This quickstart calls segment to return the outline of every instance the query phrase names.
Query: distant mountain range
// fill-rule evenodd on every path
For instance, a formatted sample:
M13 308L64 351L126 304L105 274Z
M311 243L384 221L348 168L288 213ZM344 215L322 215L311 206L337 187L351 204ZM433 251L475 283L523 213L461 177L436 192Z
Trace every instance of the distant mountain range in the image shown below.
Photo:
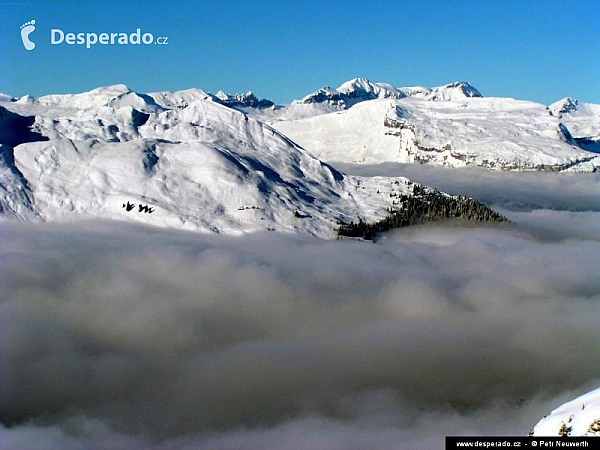
M388 84L357 78L344 83L336 89L324 87L289 105L272 110L249 111L248 113L268 123L320 158L329 161L354 162L360 163L403 162L461 167L472 165L501 170L597 171L600 164L600 105L579 102L568 97L548 106L533 102L506 98L486 98L468 82L458 82L432 88L420 87L393 87Z
M449 204L467 217L488 220L490 216L476 205L465 209L466 201L423 188L405 178L364 178L345 175L324 163L271 127L234 108L264 109L268 103L249 94L229 96L220 92L216 97L198 89L144 94L134 92L124 85L113 85L78 94L7 98L0 105L0 217L14 217L24 220L66 220L89 217L140 221L161 226L234 234L264 230L295 231L332 239L343 225L361 224L349 234L361 236L363 224L375 223L402 209L404 200L418 195L421 203Z
M24 220L57 220L85 217L136 220L157 225L226 233L239 233L263 230L295 231L331 238L341 228L358 235L369 224L412 223L449 214L483 220L495 217L479 206L419 186L405 178L345 176L324 161L379 162L394 161L455 166L478 165L496 169L594 171L600 166L598 153L600 106L566 99L549 106L503 98L486 98L466 81L435 87L395 87L357 77L335 89L324 87L288 105L279 105L251 94L211 94L197 88L174 92L137 93L124 85L103 86L84 93L15 98L0 94L0 218L14 217ZM392 214L413 206L423 217L405 216L388 221Z

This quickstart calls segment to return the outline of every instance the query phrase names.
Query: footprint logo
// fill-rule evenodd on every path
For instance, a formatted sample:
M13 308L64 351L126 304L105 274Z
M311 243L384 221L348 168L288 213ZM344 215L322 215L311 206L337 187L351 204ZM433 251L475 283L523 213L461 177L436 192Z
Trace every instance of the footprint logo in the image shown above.
M35 47L35 43L30 40L29 36L35 29L35 20L31 20L31 21L21 25L21 35L24 46L26 50L33 50Z

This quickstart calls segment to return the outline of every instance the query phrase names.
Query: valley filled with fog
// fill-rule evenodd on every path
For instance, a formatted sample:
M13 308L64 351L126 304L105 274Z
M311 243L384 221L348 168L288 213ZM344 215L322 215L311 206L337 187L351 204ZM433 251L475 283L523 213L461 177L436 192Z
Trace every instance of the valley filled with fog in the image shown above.
M357 240L323 240L306 235L265 231L237 236L196 233L127 222L96 219L65 222L0 222L0 259L0 300L0 352L1 368L0 412L5 424L0 434L0 447L8 449L293 449L301 441L304 449L442 448L444 435L524 435L545 414L567 400L599 386L600 295L598 265L600 250L600 174L520 173L396 164L360 165L332 164L347 174L364 176L404 176L448 193L473 196L507 216L513 223L486 227L458 222L405 228L380 236L376 243Z

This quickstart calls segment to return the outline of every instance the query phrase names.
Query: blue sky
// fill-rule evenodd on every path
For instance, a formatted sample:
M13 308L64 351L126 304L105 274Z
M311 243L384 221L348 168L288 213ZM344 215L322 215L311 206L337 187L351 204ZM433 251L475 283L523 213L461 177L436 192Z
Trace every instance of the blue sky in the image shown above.
M337 86L352 77L364 77L398 86L415 85L433 86L459 80L470 80L485 96L506 96L548 103L569 95L584 101L600 103L600 3L596 0L566 1L345 1L164 1L158 2L32 1L0 0L0 91L13 95L78 92L104 85L123 83L140 92L198 87L210 91L244 92L249 90L280 103L301 97L323 85ZM95 45L88 49L83 45L50 45L50 31L53 27L73 33L133 32L137 29L168 38L168 45ZM36 19L36 29L30 36L37 46L33 51L26 51L20 41L20 24Z

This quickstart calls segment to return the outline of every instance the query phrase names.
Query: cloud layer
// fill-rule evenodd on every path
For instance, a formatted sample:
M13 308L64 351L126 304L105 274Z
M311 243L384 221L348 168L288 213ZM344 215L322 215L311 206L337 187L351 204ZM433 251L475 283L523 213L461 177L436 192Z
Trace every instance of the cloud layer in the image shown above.
M440 190L451 194L473 196L488 205L500 205L513 210L550 209L578 211L600 211L600 173L506 172L490 170L475 167L463 169L456 169L414 164L387 163L372 165L336 163L335 167L350 174L369 176L379 175L392 176L406 176L414 181L434 186Z
M306 237L267 233L241 237L207 236L116 222L84 222L69 224L0 224L0 421L0 447L10 449L233 449L306 449L443 448L444 434L523 434L548 410L582 390L597 386L599 379L600 301L598 212L592 199L587 212L510 210L518 226L489 228L451 226L404 229L388 235L376 244L352 241L326 242ZM557 204L566 200L559 196L550 200Z

